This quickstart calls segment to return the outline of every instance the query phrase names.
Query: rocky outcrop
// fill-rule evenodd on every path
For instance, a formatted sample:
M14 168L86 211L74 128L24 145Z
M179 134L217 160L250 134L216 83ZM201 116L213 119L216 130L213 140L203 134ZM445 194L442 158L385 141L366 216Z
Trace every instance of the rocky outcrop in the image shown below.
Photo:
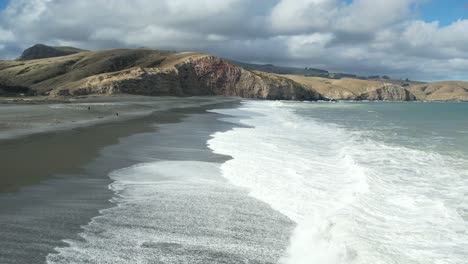
M165 65L165 67L149 68L137 67L118 72L101 74L96 76L89 77L76 84L68 85L53 92L52 95L59 96L68 94L73 95L79 95L95 93L123 93L145 95L167 95L186 96L209 95L238 96L246 98L299 100L318 100L323 98L320 94L299 84L287 78L265 73L248 71L232 64L218 57L206 55L189 57L178 62L173 65Z
M235 66L215 56L207 56L201 58L191 59L175 66L179 76L182 90L187 91L197 91L204 90L204 92L218 95L235 96L239 96L247 98L308 100L317 100L322 98L315 90L308 89L297 83L287 78L267 73L248 71L240 67Z
M288 75L286 76L308 87L317 91L326 98L336 100L381 100L410 101L415 100L415 96L407 89L399 85L372 80L365 80L349 78L345 78L336 80L316 77L309 77L293 75Z
M413 101L417 99L411 92L404 88L400 86L389 84L382 85L383 86L371 91L362 94L357 97L358 100L370 100L375 101L373 100L398 101Z

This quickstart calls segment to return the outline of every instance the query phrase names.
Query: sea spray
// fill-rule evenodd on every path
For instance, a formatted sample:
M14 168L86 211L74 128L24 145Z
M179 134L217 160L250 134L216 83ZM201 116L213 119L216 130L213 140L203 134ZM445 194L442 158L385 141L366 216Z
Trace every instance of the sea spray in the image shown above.
M298 264L309 264L311 263L324 264L347 263L355 257L354 251L348 247L344 241L340 241L335 233L336 227L334 223L320 219L307 218L297 226L292 235L289 247L284 257L280 259L280 263L285 264L297 263Z

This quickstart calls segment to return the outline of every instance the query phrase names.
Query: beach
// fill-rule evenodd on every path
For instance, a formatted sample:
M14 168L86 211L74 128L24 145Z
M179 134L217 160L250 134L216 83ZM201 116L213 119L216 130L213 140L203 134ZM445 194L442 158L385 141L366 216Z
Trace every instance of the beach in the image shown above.
M241 263L245 261L252 263L274 262L284 253L293 224L288 218L273 210L267 205L249 196L247 191L230 184L222 177L219 166L230 157L213 153L205 144L212 133L231 129L238 124L220 121L222 115L206 111L215 108L232 107L239 103L238 99L201 98L163 99L154 98L160 110L124 119L126 114L118 114L123 119L97 123L88 123L79 127L73 126L26 135L1 141L2 169L0 203L0 263L131 263L138 259L145 263L157 260L164 263ZM87 113L88 101L78 110ZM107 109L108 115L122 109ZM69 116L61 115L62 119L69 120ZM74 106L68 102L65 107ZM161 101L169 101L165 106ZM147 202L141 203L143 197Z
M468 254L467 219L467 142L466 103L352 102L317 102L242 100L235 98L163 98L142 99L145 105L156 104L158 109L129 118L110 116L118 110L102 102L94 102L92 109L109 118L89 118L100 123L80 122L81 126L47 130L4 140L0 149L2 157L2 191L0 195L0 263L278 263L282 264L335 263L430 263L435 259L448 264L463 264ZM70 123L70 112L88 113L89 103L75 105L61 102L62 119ZM140 111L141 103L139 99L119 106L119 112ZM28 118L37 118L58 104L36 111Z
M138 133L154 130L148 122L176 122L178 117L174 115L168 115L166 111L170 109L181 109L212 104L218 102L234 102L238 99L188 98L181 98L167 97L157 98L125 95L109 97L94 97L72 101L50 104L0 104L0 158L2 162L2 172L0 191L13 191L21 186L36 183L54 174L76 172L80 166L95 159L98 155L100 148L117 143L119 138ZM156 112L166 114L159 114L151 115Z

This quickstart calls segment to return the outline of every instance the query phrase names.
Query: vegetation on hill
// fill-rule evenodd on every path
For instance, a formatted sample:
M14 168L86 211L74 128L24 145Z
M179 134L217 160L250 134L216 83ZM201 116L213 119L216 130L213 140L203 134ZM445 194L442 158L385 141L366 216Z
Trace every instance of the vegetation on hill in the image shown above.
M69 55L85 51L77 48L64 46L54 47L48 46L41 44L37 44L23 51L22 55L17 59L20 60L29 60L47 58L63 56Z
M317 77L309 77L293 75L287 75L287 77L308 87L314 89L327 98L337 100L391 100L410 101L415 100L415 96L404 87L382 81L372 80L365 80L349 78L335 79L329 79Z
M431 101L435 100L444 101L468 101L468 82L454 81L445 81L447 82L424 83L411 86L409 90L415 95L418 100Z
M329 72L325 70L312 68L300 68L292 67L276 66L272 64L257 64L247 63L229 60L234 64L249 70L260 71L269 73L282 74L306 75L315 76L328 76Z
M117 49L101 51L85 51L66 56L45 58L32 60L10 61L0 61L0 78L8 82L8 86L18 86L27 87L39 95L62 96L99 93L103 94L122 93L149 95L175 95L179 96L210 95L240 96L249 98L315 100L323 98L313 90L307 89L299 84L287 78L276 76L269 76L244 69L217 57L206 54L183 52L171 52L148 49Z
M9 61L0 61L0 95L5 96L22 94L27 95L70 96L93 94L104 94L123 93L147 95L173 95L178 96L211 95L241 96L249 98L309 100L463 100L468 101L468 83L464 82L422 83L409 81L393 80L389 78L363 79L346 77L334 78L313 77L313 74L330 74L326 71L308 68L304 69L266 65L261 66L253 64L233 63L212 55L187 52L174 52L149 49L120 49L97 51L86 51L70 47L50 47L42 45L36 45L24 51L21 60Z

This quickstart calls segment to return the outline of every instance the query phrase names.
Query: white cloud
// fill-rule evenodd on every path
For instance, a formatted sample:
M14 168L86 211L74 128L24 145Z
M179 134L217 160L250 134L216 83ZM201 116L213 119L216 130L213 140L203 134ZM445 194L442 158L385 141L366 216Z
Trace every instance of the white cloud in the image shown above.
M11 30L6 30L1 27L0 28L0 43L13 42L15 39L15 37Z
M287 38L288 47L289 49L289 53L292 57L299 58L304 56L304 54L308 54L308 56L319 55L315 53L320 53L324 50L326 45L334 38L333 34L329 33L312 33L314 34L300 35L292 36Z
M339 2L336 0L281 0L272 10L269 19L273 32L274 31L281 34L302 34L314 31L324 30L330 26L331 22L338 12Z
M400 23L406 18L411 17L411 9L412 5L421 1L417 0L355 0L349 5L345 6L341 9L339 14L336 18L337 22L335 26L337 30L343 30L349 32L363 32L367 33L377 31L383 28Z
M0 35L1 57L16 58L20 50L35 43L42 43L54 45L73 45L90 49L143 46L175 50L196 50L240 60L325 68L333 71L350 72L361 74L389 74L394 76L426 79L437 78L468 77L465 69L468 56L468 20L458 20L443 28L437 21L427 22L418 19L415 7L426 0L355 0L350 3L339 0L221 0L161 0L157 1L147 0L92 0L69 1L65 0L12 0L7 9L0 13Z

